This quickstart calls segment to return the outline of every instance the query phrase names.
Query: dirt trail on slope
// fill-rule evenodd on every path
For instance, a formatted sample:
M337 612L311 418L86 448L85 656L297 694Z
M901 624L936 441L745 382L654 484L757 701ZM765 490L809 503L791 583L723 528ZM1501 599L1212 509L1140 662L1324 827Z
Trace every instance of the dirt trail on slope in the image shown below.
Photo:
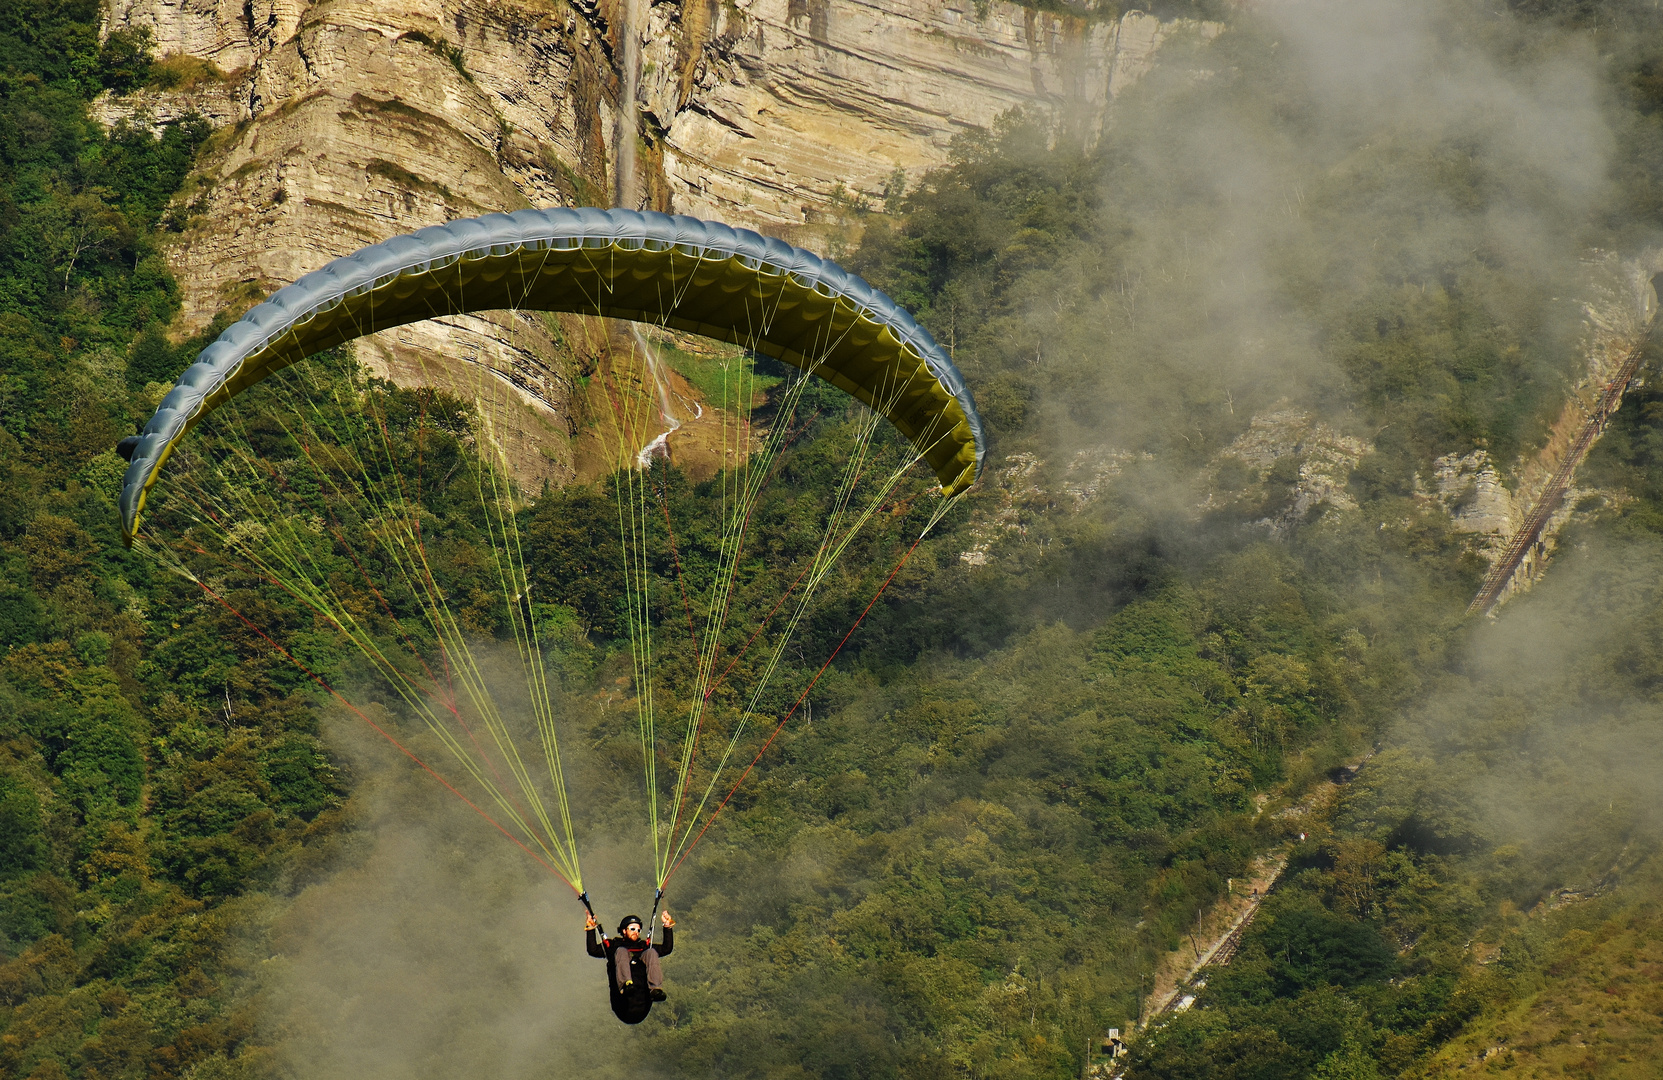
M1468 608L1468 614L1485 614L1534 582L1543 572L1557 532L1568 521L1572 509L1567 503L1577 470L1604 431L1647 356L1647 347L1657 321L1659 285L1663 285L1659 252L1653 252L1639 262L1607 263L1615 278L1594 289L1596 299L1586 304L1587 336L1584 349L1587 374L1570 391L1543 447L1519 465L1516 497L1521 505L1528 499L1529 508L1495 558L1483 584Z

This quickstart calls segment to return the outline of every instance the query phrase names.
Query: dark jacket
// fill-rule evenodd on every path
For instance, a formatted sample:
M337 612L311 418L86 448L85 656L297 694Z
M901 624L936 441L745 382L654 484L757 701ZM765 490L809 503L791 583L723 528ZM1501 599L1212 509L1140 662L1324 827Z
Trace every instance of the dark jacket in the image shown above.
M662 939L656 941L643 938L633 942L624 937L610 938L603 943L597 938L598 930L593 929L586 931L586 946L588 954L593 957L611 960L614 953L618 948L627 947L633 953L639 953L650 947L655 947L660 958L667 957L673 949L674 929L670 927L661 928Z
M646 1018L652 1005L639 955L649 947L655 947L661 959L673 950L673 928L662 928L662 940L652 941L643 938L633 942L623 937L600 940L597 930L586 930L586 947L589 955L607 960L606 975L611 1006L618 1019L627 1024L638 1024ZM613 976L612 958L620 947L630 950L633 984L627 991L619 989Z

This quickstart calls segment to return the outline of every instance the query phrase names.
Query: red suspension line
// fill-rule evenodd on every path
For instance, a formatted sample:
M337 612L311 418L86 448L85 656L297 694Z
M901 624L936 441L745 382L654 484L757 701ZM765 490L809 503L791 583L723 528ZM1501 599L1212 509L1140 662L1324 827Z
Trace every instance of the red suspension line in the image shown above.
M720 685L748 651L795 588L814 565L812 559L791 586L775 605L720 676L707 689L698 706L687 772L689 778L701 742L703 721L708 714L708 703L716 687ZM776 474L770 470L750 500L739 534L733 560L733 569L723 601L722 612L716 626L717 639L713 647L711 660L712 666L721 653L720 635L725 626L731 607L736 578L750 519L760 500L761 495ZM816 409L806 422L785 439L775 456L793 443L812 423L821 410ZM675 836L688 794L684 786L671 821L670 835Z
M445 693L440 695L438 680L378 587L374 583L351 544L345 538L343 526L327 500L323 500L324 508L330 516L334 537L358 570L366 585L379 601L411 652L426 674L431 686L425 693L439 702L452 715L492 774L499 785L507 786L491 755L483 748L473 728L462 715L457 703L442 631L436 637L446 676ZM323 471L311 454L309 439L302 439L301 444L307 460L321 475ZM296 495L285 479L268 463L268 468L283 487ZM390 443L391 437L378 411L376 419L384 438ZM513 802L524 821L531 817L516 798ZM408 505L400 479L398 480L400 499ZM414 512L419 535L419 505ZM429 586L437 593L437 586L428 575ZM292 590L271 579L293 595ZM427 564L423 552L424 573Z

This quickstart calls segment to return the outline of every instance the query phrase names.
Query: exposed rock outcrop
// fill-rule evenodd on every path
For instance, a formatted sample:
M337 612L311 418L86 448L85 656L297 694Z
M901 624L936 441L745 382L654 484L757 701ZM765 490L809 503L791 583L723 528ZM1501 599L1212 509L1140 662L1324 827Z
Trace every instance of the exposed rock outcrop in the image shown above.
M1201 509L1208 510L1262 508L1266 515L1259 523L1277 534L1304 519L1319 504L1347 512L1358 507L1346 489L1354 469L1371 448L1364 440L1346 434L1304 411L1283 407L1252 418L1248 428L1218 455L1206 478L1209 491ZM1281 462L1288 462L1286 475L1276 475Z
M1487 450L1479 449L1466 454L1447 454L1435 460L1433 471L1433 494L1451 515L1456 530L1478 536L1484 548L1504 543L1523 515L1513 495L1506 487Z
M586 183L604 185L604 173L574 171L567 160L606 166L603 99L611 69L594 33L537 10L358 3L237 5L165 0L113 0L108 23L148 28L161 51L185 52L231 72L218 86L197 85L183 94L147 93L99 103L105 122L164 117L201 102L208 117L225 124L187 184L174 215L181 230L167 252L182 287L181 329L194 332L222 312L234 313L332 259L398 234L447 220L541 203L569 202ZM563 482L573 477L573 358L541 321L496 314L421 324L367 338L359 353L374 374L443 387L478 401L524 483ZM464 57L445 35L466 36L477 48Z
M648 54L659 58L642 99L651 124L665 129L665 167L675 206L690 213L788 227L814 223L841 199L879 201L899 169L909 181L946 160L954 136L987 127L994 118L1016 107L1041 108L1088 140L1101 127L1109 100L1147 71L1162 40L1182 27L1212 37L1220 25L1165 22L1136 11L1115 22L1092 21L1005 3L978 4L965 0L881 0L864 4L823 0L739 0L718 9L707 43L677 81L669 38L660 36Z

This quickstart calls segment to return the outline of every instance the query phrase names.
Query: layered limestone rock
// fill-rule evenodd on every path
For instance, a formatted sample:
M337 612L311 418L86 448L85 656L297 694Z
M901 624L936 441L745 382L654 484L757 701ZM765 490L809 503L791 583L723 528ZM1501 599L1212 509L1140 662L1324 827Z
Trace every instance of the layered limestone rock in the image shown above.
M563 162L606 158L591 145L603 142L605 80L575 34L547 14L521 10L505 15L492 5L474 17L440 8L373 2L277 5L251 23L230 5L174 5L158 0L118 0L110 21L147 27L162 46L192 47L221 68L246 60L227 80L235 113L186 187L187 229L169 251L184 290L186 327L203 325L240 294L267 292L334 258L397 234L458 217L565 201L585 177L562 167ZM100 113L107 120L165 110L167 94L150 93L135 101L105 101ZM444 35L465 28L479 47L464 59ZM189 93L197 102L214 96L198 86Z
M178 234L167 250L183 291L179 332L191 332L360 247L445 220L532 205L614 204L621 192L634 205L743 223L823 251L829 238L820 223L946 161L953 138L1018 107L1043 110L1087 137L1101 125L1109 100L1146 69L1162 41L1177 31L1216 34L1217 25L1166 23L1140 13L1105 22L972 0L504 0L108 0L104 29L145 29L159 57L194 58L206 73L178 89L99 99L94 113L102 122L154 125L195 113L219 128L168 219ZM376 373L478 395L480 386L511 387L496 425L536 445L514 454L527 479L561 481L572 476L580 409L571 389L599 360L574 354L548 320L500 316L444 320L375 336L360 352Z
M181 331L197 331L222 312L234 313L330 260L425 225L528 205L571 202L584 186L605 186L604 175L587 174L564 163L589 161L604 170L609 66L604 45L566 10L481 7L476 11L371 2L250 6L163 0L114 0L109 25L148 28L163 54L185 52L231 72L216 87L199 84L182 94L149 93L99 103L104 121L162 119L195 102L211 102L202 112L222 124L172 216L183 226L168 255L182 287ZM524 482L563 482L575 475L570 440L575 425L573 358L544 319L504 314L437 320L375 335L361 343L360 355L372 372L409 384L437 385L478 401ZM465 59L445 34L467 36L477 47Z
M518 3L261 0L110 0L105 27L148 29L160 55L198 57L228 75L180 90L101 99L94 112L105 122L164 123L192 111L231 129L203 167L190 203L203 222L177 246L190 324L199 325L221 306L216 293L228 283L281 282L324 257L451 215L530 204L613 203L619 147L634 144L638 204L748 224L813 245L814 232L792 233L853 203L880 201L901 171L910 181L947 160L952 139L1018 107L1045 111L1087 137L1101 126L1109 100L1148 69L1161 42L1179 30L1212 37L1219 25L1165 21L1135 11L1116 21L1090 21L1008 4L945 0L769 0L565 3L522 0ZM621 41L643 38L638 72L625 71ZM619 124L618 104L629 99L640 114Z
M1451 515L1454 526L1458 531L1475 535L1484 550L1504 545L1528 508L1528 503L1522 508L1508 489L1486 450L1479 449L1466 454L1448 454L1435 459L1433 471L1434 494Z
M1161 41L1181 27L1212 37L1219 25L1166 22L1136 11L1115 22L1096 22L1008 4L976 4L968 0L884 0L872 4L823 0L740 0L717 8L708 42L690 69L677 70L670 36L652 33L642 99L650 123L665 130L665 172L676 209L699 215L790 227L814 222L842 200L878 201L899 172L911 181L946 160L954 136L988 127L993 119L1017 107L1044 110L1088 140L1101 127L1109 100L1147 70ZM668 30L665 4L653 11Z

